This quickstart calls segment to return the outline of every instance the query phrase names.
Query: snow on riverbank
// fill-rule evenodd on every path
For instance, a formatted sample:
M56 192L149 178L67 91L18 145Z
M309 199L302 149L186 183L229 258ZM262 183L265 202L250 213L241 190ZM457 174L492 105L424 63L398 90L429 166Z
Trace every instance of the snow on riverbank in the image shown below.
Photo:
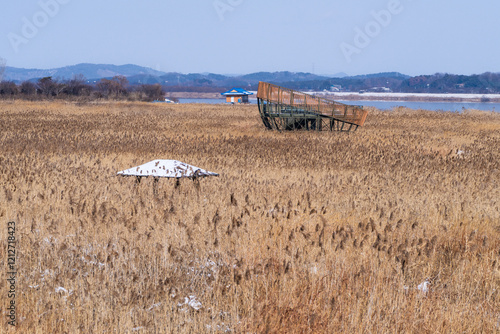
M365 93L355 92L306 92L309 94L326 97L332 99L359 100L375 100L385 101L389 100L404 101L460 101L483 102L500 102L500 94L447 94L425 93L398 93L386 92L382 93L372 92L363 92Z

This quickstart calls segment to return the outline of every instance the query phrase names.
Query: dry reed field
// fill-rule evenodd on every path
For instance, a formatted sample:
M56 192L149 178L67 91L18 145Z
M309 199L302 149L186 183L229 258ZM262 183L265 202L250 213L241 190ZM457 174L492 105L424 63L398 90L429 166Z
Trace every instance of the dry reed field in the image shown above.
M3 273L0 283L1 333L15 330L7 322L7 222L16 222L17 281L16 285L17 331L24 333L467 333L492 333L500 330L500 114L474 111L455 113L402 109L383 112L372 110L364 127L353 133L321 132L269 132L261 123L256 106L178 105L135 103L79 103L0 101L0 257ZM175 159L221 174L196 181L160 179L155 189L154 180L117 177L116 172L156 159Z

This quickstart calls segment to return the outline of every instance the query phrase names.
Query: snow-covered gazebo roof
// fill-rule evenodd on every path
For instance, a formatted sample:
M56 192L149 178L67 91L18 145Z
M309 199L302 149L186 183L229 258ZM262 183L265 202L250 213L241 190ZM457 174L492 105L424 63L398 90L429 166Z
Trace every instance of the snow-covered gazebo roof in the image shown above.
M118 172L117 175L126 176L148 177L149 176L156 177L179 178L192 178L210 176L218 176L218 174L175 160L165 160L157 159L159 160L154 160L139 166L134 167Z

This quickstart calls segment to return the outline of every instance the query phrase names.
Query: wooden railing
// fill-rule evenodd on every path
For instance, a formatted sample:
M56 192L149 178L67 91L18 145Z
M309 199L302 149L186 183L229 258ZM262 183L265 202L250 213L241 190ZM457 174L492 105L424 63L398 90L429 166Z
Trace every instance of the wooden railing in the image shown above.
M359 106L348 105L324 98L312 95L264 82L259 82L257 98L268 103L272 103L280 105L295 107L307 111L316 113L360 126L364 125L368 112Z

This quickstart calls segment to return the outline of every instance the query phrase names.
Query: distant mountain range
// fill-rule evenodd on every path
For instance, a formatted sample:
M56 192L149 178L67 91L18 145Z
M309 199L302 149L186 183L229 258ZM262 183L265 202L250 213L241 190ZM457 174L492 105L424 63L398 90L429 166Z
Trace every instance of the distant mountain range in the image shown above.
M103 78L111 78L119 75L127 77L130 84L148 84L159 83L166 86L178 86L182 85L191 86L226 86L237 85L246 87L258 84L259 81L267 81L276 83L314 81L327 80L331 78L343 78L348 76L344 73L338 73L332 76L317 75L309 73L284 71L276 72L260 72L243 75L224 75L209 73L197 73L185 74L174 72L164 72L131 64L123 65L93 64L84 63L75 65L51 69L29 69L10 67L6 66L3 81L13 81L17 83L24 81L35 81L44 77L51 77L56 80L61 81L69 80L78 75L82 75L90 83L97 81ZM397 77L409 77L399 73L387 73L387 75ZM379 74L366 75L366 77L375 77L380 76ZM352 78L361 78L362 76Z
M50 76L59 80L66 80L70 79L76 75L82 75L88 79L94 79L98 80L102 78L110 78L118 75L122 75L127 77L137 75L143 75L160 76L165 74L164 72L158 71L148 68L130 64L126 65L91 64L85 63L53 69L26 69L22 68L6 67L3 80L8 80L16 82L20 82L37 79Z
M490 73L467 76L460 75L440 74L413 77L397 72L390 72L352 76L348 76L344 73L339 73L331 76L300 72L281 71L277 72L260 72L242 75L225 75L209 73L195 73L185 74L173 72L165 72L130 64L126 65L90 64L84 63L71 66L46 70L40 69L25 69L6 66L3 81L12 81L18 84L24 81L36 81L41 78L50 76L55 80L62 82L69 80L76 76L83 76L89 84L94 84L104 78L110 79L116 76L126 76L130 85L153 84L161 84L165 91L215 92L234 87L239 87L251 90L256 90L259 81L265 81L294 89L320 91L324 90L341 91L382 91L405 92L446 93L479 93L483 94L500 92L500 74Z

